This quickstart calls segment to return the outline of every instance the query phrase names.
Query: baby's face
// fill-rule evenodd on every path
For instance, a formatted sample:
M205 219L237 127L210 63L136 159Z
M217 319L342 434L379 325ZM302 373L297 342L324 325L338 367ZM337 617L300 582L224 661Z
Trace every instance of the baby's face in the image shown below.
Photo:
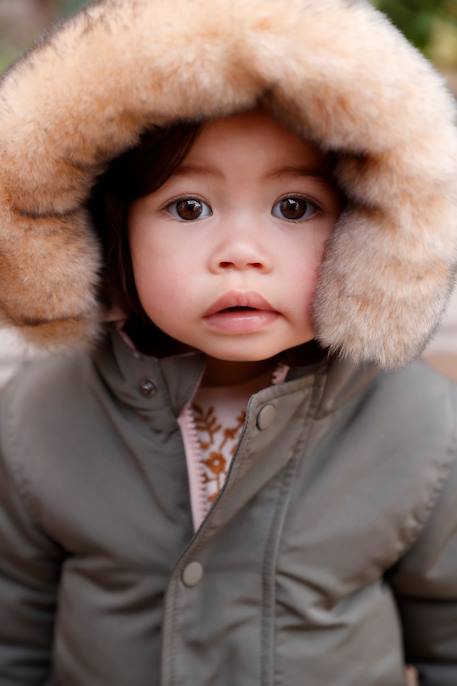
M266 113L255 111L216 120L205 125L183 163L162 187L132 204L129 217L129 237L136 285L143 308L154 323L173 338L220 360L253 361L267 359L282 351L310 340L314 335L310 314L317 274L325 243L341 210L340 195L331 183L324 156L314 145L300 138Z

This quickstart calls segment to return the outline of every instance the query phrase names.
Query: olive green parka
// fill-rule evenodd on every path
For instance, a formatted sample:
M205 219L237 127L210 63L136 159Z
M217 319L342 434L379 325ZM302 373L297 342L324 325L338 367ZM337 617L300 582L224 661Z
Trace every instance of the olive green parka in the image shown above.
M194 533L184 449L177 416L196 389L205 358L199 353L159 358L133 353L114 328L92 357L80 354L31 363L8 386L1 397L0 560L0 686L51 684L61 686L235 686L399 686L405 683L404 662L418 666L422 685L453 686L457 683L457 503L456 386L418 361L395 373L381 372L374 366L361 367L322 356L320 362L292 366L284 383L264 389L250 398L245 427L223 492L198 531ZM309 343L302 349L302 359L308 359Z

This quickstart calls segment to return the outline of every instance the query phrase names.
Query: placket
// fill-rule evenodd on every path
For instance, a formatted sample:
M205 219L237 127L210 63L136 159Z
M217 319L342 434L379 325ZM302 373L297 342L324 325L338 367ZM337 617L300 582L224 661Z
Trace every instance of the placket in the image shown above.
M213 542L217 536L223 536L223 530L260 491L279 474L288 463L292 466L286 482L281 476L281 487L273 487L280 495L277 504L278 509L284 507L292 478L292 470L295 460L306 444L307 437L315 419L316 409L322 396L324 378L319 374L267 388L253 395L248 404L246 422L224 486L219 497L177 562L167 588L162 633L162 660L161 683L165 686L173 686L183 682L182 661L187 649L187 632L194 605L202 602L202 589L210 569L214 569L214 561L212 557Z

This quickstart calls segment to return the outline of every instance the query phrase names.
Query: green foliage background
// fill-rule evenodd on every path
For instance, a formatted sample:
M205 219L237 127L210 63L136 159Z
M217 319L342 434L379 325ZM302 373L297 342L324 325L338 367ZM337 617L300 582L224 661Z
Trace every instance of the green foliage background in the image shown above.
M392 21L406 36L414 45L420 49L433 61L444 69L457 70L457 0L372 0L375 5L389 16Z

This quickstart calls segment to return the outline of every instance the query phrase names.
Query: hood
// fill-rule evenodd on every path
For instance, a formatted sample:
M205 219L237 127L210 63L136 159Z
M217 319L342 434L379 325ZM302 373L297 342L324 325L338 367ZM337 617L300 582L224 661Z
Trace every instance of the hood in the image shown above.
M384 368L400 367L419 355L435 329L452 288L457 254L457 139L454 102L437 73L380 13L362 0L98 0L44 38L3 76L0 89L0 316L4 323L17 327L28 341L47 349L94 343L104 326L97 294L101 252L84 205L95 181L113 158L137 143L144 129L180 120L219 117L261 105L299 134L305 135L336 156L336 176L349 201L330 238L318 278L314 309L316 339L330 351L355 363L374 362Z

